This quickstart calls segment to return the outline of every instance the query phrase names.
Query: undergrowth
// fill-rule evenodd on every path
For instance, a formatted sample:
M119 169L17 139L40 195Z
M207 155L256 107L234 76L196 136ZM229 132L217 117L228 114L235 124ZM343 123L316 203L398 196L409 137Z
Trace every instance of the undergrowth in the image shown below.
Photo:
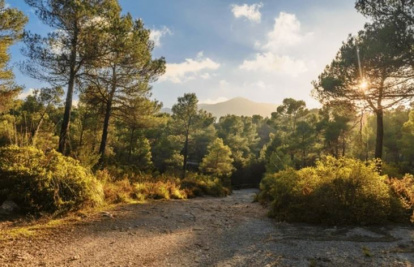
M387 175L382 176L377 172L375 162L363 162L355 159L327 157L317 163L315 167L310 167L299 170L289 169L275 173L269 173L265 176L260 185L261 191L256 199L262 203L270 204L270 210L269 215L281 221L314 223L321 224L357 224L361 225L374 224L379 224L387 222L406 222L413 221L414 195L414 179L412 175L405 175L403 179L394 178L390 179Z

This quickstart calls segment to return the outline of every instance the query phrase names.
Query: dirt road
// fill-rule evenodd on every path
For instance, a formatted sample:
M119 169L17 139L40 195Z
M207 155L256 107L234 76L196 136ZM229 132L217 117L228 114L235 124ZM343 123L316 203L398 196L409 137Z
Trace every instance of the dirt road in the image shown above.
M318 227L305 225L278 223L266 217L266 210L257 203L252 203L256 190L240 190L225 198L199 198L188 200L155 201L147 204L125 205L107 213L102 213L84 218L78 223L52 229L46 236L33 238L21 238L16 240L0 241L0 266L414 266L414 228L409 227L355 228Z

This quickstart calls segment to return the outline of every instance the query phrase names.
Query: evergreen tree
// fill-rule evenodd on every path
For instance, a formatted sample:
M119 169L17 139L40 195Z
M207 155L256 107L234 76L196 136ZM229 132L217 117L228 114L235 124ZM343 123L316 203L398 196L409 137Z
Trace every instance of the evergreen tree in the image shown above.
M155 81L165 70L165 62L164 58L157 59L153 60L151 54L155 44L149 39L150 31L144 28L142 20L135 20L128 14L109 21L105 29L105 38L99 50L102 57L100 61L95 61L87 67L86 75L87 79L85 96L99 101L105 106L103 127L100 147L98 152L101 156L100 163L103 163L108 139L110 120L114 112L119 116L126 118L140 115L145 116L148 111L154 111L152 103L147 104L148 98L151 96L149 83Z
M208 147L208 151L207 155L203 159L200 165L200 170L208 174L220 177L229 177L231 174L234 168L232 164L233 160L231 156L231 151L229 147L224 144L222 138L216 138L214 142Z
M10 57L8 50L11 45L21 38L23 28L27 21L27 19L23 13L17 9L7 8L4 0L0 0L0 113L7 111L10 107L12 103L12 99L17 95L20 90L20 88L15 85L13 81L14 76L12 71L7 65L9 61Z
M171 123L173 124L174 132L178 134L183 136L184 141L184 145L182 151L183 161L182 170L183 172L182 177L185 178L186 174L188 161L189 149L190 136L198 130L206 128L214 122L214 118L211 114L206 112L202 110L198 110L198 99L194 93L188 93L183 96L178 98L178 103L173 106L172 109L173 114Z
M28 5L35 9L36 14L42 22L51 27L54 31L50 33L45 37L28 32L25 33L24 40L26 46L22 53L30 59L22 64L21 69L32 77L38 79L48 82L54 86L62 86L67 85L65 107L60 134L58 151L66 154L66 148L68 137L70 120L72 108L72 100L75 88L75 84L79 84L84 65L100 58L97 47L101 44L100 40L102 33L102 27L109 20L120 12L120 8L116 0L24 0Z
M414 75L413 65L407 59L413 57L412 48L414 36L410 37L410 41L403 47L395 43L398 39L399 32L392 23L375 23L366 25L364 31L359 32L358 37L350 36L341 48L336 57L319 77L318 81L314 82L315 92L321 102L326 103L333 100L347 102L362 109L369 109L376 114L377 122L375 158L382 158L384 129L383 119L384 111L398 104L411 99L414 95L413 79Z

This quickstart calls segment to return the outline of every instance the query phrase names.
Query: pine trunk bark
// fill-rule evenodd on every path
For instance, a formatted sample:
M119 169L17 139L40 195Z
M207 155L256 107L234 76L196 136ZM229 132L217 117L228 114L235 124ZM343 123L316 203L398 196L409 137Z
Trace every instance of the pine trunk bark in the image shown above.
M188 144L189 134L188 130L187 130L185 138L185 141L183 153L184 158L183 165L183 171L182 178L184 179L186 176L187 165L188 151Z
M72 104L73 94L76 76L76 68L78 37L77 22L75 22L75 28L74 37L72 41L72 45L70 59L70 69L68 85L67 93L66 97L64 115L61 128L59 139L58 151L66 156L66 147L68 136L69 129L70 125L70 120L72 108Z
M110 117L111 117L113 99L117 88L117 79L116 66L112 66L112 78L111 91L110 91L106 105L104 122L102 134L100 147L99 150L100 158L98 163L100 168L104 166L105 156L105 149L106 151L108 133Z
M382 158L383 146L384 124L383 126L383 111L382 109L378 109L376 112L377 120L376 138L375 157L376 159L380 159Z
M99 163L100 166L103 166L105 157L105 154L107 142L108 133L109 123L111 115L112 107L112 102L113 94L111 94L106 105L105 115L102 133L101 141L99 151L100 156Z

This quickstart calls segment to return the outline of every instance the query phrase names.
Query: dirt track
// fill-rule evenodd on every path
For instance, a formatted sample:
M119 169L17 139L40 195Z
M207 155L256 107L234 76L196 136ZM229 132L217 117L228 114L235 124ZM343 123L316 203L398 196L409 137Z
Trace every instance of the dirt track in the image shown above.
M409 227L357 228L327 228L305 225L278 223L266 217L266 210L258 204L252 202L256 190L241 190L226 198L200 198L189 200L156 201L146 204L122 206L109 213L104 213L84 218L78 223L52 229L46 236L34 238L21 238L16 240L0 241L0 266L414 266L414 229Z

